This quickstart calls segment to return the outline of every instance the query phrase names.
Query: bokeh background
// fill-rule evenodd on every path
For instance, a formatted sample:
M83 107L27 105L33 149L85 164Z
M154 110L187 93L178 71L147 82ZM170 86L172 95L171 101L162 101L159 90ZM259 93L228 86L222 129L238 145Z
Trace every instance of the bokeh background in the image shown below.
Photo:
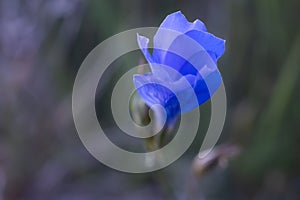
M282 200L296 200L300 198L300 125L300 95L299 91L300 67L300 0L143 0L0 0L0 200L73 200L102 199L107 200L120 199L124 200L185 199L231 200L235 199ZM147 26L158 26L167 14L181 10L191 22L198 18L205 22L209 31L226 40L226 52L219 62L219 68L222 73L228 95L228 110L226 124L218 144L233 144L241 147L241 154L228 162L227 167L214 166L199 177L192 174L191 165L201 142L201 133L205 132L209 118L209 102L201 107L203 113L199 135L183 157L165 169L145 174L129 174L118 172L103 165L92 157L83 146L74 127L71 111L71 95L73 83L78 69L89 52L101 42L112 35L131 28ZM115 64L114 70L107 71L107 80L99 84L98 109L106 111L111 82L132 66L139 64L141 59L123 59ZM132 142L114 136L114 125L109 117L102 122L115 142L130 149ZM141 53L137 52L138 56L131 56L142 58Z

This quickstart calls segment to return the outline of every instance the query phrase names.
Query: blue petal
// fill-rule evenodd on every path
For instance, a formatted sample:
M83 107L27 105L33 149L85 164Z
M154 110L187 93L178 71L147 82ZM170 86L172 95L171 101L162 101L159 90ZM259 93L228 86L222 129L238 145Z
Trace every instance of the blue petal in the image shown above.
M157 62L153 58L150 54L148 49L149 39L146 37L142 36L138 34L137 33L137 38L138 44L147 61L150 66L152 73L156 74L158 76L163 79L167 78L168 79L174 79L171 75L172 73L168 72L171 70L166 71L165 69L167 69L163 67Z
M172 97L172 92L165 87L162 86L161 81L156 78L152 73L146 73L148 74L138 75L134 75L133 79L135 87L136 87L138 92L148 106L150 107L156 104L164 105L167 99L169 99L171 95Z
M196 76L188 75L173 83L167 83L160 80L155 77L152 73L148 73L143 75L135 75L133 79L136 88L139 94L143 99L149 107L151 107L156 104L159 104L166 108L165 109L169 116L180 112L182 114L190 111L209 100L216 91L220 86L222 82L222 78L220 73L217 69L213 70L206 66L205 66L201 72ZM189 86L185 85L186 81L188 81L190 85ZM195 102L194 95L196 95L196 100Z
M146 37L142 36L137 33L137 40L138 44L144 55L146 59L149 63L153 63L153 59L149 52L148 47L149 39Z
M165 56L165 52L159 50L167 50L170 45L172 41L176 39L176 32L180 34L185 33L192 30L197 30L202 32L206 32L207 31L205 26L204 23L197 19L192 23L187 20L183 14L179 11L172 14L168 15L164 21L163 21L154 37L154 47L153 56L157 62L163 62ZM175 31L175 32L170 31L166 33L166 29Z
M199 105L203 104L204 103L208 100L210 99L220 86L222 82L222 78L220 73L218 69L212 70L206 67L204 67L202 71L197 76L194 86L194 90L197 95Z
M171 14L167 16L160 26L160 28L162 28L174 30L179 32L184 33L191 30L207 31L205 26L204 23L197 19L193 23L189 22L186 18L181 12L182 11L178 11L176 12Z
M179 71L183 68L183 65L185 65L184 70L184 75L189 73L195 74L194 66L190 65L187 61L189 58L184 58L178 55L182 55L182 52L202 51L206 51L212 60L216 63L218 58L224 53L225 49L225 41L207 32L204 24L199 20L194 21L194 23L188 22L184 15L180 11L167 16L161 25L154 37L154 44L153 59L157 62L171 67ZM192 50L190 49L192 45L190 40L194 39L201 47L192 47ZM192 56L193 54L189 55Z
M201 56L203 60L208 60L208 57L214 61L214 63L217 63L218 58L224 53L225 49L225 41L207 32L203 32L194 30L188 32L183 35L179 36L168 44L164 40L158 45L160 49L155 46L154 50L153 55L160 63L171 67L180 72L184 65L185 72L184 74L188 73L195 74L194 66L188 64L189 57L187 58L183 58L179 55L185 55L192 54L188 56L194 56L195 52L203 52ZM200 46L194 46L193 41L197 42ZM166 50L162 50L161 49L168 49Z
M162 64L161 64L154 59L150 54L148 48L149 39L146 37L137 34L137 41L139 46L147 61L150 66L152 73L159 77L161 79L166 80L164 79L171 80L175 80L177 76L172 71L169 67L162 66Z
M185 113L198 106L197 98L194 99L193 97L197 97L194 92L193 86L196 80L196 76L190 75L184 76L177 81L173 82L167 82L160 80L154 75L152 73L148 73L143 75L134 75L133 79L135 87L136 87L138 92L143 99L149 107L151 107L156 104L159 104L166 108L166 107L171 108L170 102L175 102L174 98L179 99L181 107L178 105L174 105L173 107L181 110L181 113ZM174 112L172 111L167 111L167 113Z
M219 38L210 33L206 32L196 31L197 30L193 30L186 33L184 33L188 36L189 36L199 43L201 45L202 45L205 50L211 55L212 59L216 62L218 58L220 58L223 54L225 50L225 40Z

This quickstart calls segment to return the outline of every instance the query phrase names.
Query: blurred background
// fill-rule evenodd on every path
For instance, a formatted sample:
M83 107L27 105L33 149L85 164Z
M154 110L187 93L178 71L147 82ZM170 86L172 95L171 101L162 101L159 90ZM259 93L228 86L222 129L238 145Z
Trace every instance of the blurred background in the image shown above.
M109 200L118 199L133 200L172 199L245 200L249 199L268 200L282 199L295 200L300 198L300 128L299 124L300 114L300 82L300 0L294 0L196 0L126 0L0 0L0 200L73 200L100 199ZM180 9L191 22L198 18L206 24L209 31L219 37L226 39L226 52L219 62L219 68L222 73L227 92L228 108L226 124L218 144L232 144L240 146L241 154L228 162L227 167L214 166L201 175L194 175L191 166L210 118L209 109L209 102L201 107L201 125L197 138L182 158L165 169L145 174L129 174L116 171L105 166L93 158L87 151L81 142L74 127L71 110L71 92L77 71L84 59L92 49L108 37L131 28L150 26L158 26L167 15ZM118 67L127 65L121 70L111 70L107 72L108 81L103 81L99 88L97 109L110 116L106 110L112 82L133 65L139 64L140 59L123 59L114 64ZM115 125L111 121L111 116L102 121L115 143L130 149L132 142L114 136ZM136 52L133 57L142 58L142 53Z

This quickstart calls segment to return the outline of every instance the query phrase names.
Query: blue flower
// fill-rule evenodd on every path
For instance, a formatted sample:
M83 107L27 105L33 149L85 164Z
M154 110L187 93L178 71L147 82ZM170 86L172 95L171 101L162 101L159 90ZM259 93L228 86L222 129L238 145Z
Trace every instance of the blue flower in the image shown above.
M148 47L149 39L143 36L137 35L138 44L151 68L151 72L140 75L134 75L133 80L138 92L147 105L151 107L156 104L163 106L167 113L167 117L171 118L181 113L188 112L207 101L212 96L222 83L222 77L216 65L218 58L225 52L225 41L215 36L208 32L204 24L199 19L192 22L188 22L184 15L179 11L167 16L160 26L154 37L153 44L154 44L153 53L150 53Z

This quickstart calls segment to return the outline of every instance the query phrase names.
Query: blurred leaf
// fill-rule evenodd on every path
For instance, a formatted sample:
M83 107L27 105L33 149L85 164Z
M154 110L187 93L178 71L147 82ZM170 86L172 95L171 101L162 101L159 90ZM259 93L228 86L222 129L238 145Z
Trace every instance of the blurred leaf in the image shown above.
M284 117L288 117L286 112L293 96L298 78L300 73L300 36L298 36L295 41L288 57L282 69L276 85L268 107L261 117L260 123L253 142L250 147L241 160L241 170L244 172L255 175L254 177L258 178L267 170L271 167L275 167L275 164L280 165L280 155L284 145L288 145L284 139L288 137L291 141L294 138L290 135L284 135L288 133L281 129ZM289 152L283 156L292 156L291 152Z

